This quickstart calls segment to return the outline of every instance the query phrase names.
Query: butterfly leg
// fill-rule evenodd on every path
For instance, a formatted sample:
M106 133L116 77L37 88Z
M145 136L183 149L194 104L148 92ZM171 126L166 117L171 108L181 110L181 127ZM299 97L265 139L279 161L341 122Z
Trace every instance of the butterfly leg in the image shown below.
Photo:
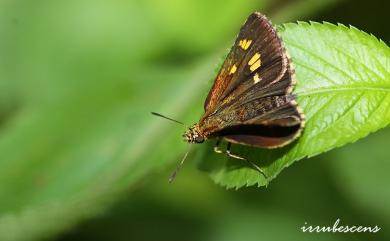
M220 142L221 144L221 140L222 139L218 138L214 148L214 152L221 154L225 152L223 150L219 148Z
M267 177L262 169L254 163L248 159L237 155L236 154L232 154L230 150L231 146L231 144L232 143L228 142L227 147L227 149L225 153L230 157L241 160L243 160L250 164L253 168L259 172L266 178L267 178Z

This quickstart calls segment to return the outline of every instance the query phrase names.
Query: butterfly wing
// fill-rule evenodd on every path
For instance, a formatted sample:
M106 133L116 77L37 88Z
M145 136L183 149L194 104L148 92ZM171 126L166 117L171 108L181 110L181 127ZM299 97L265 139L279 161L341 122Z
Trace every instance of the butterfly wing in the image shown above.
M280 39L270 21L263 15L259 13L252 13L242 27L231 50L221 68L209 93L204 104L205 112L205 116L215 112L223 105L233 101L231 97L237 96L253 86L253 81L261 87L280 80L286 70L287 64L287 58Z
M201 120L201 125L203 133L209 137L223 137L229 142L266 148L273 148L283 146L289 143L299 136L303 127L304 119L302 112L295 101L295 97L291 94L294 75L290 66L280 80L266 86L255 86L249 89L240 95L213 115L207 116Z
M222 130L219 135L224 137L229 142L265 148L274 148L287 145L298 137L302 131L303 123L302 115L294 104L290 103L261 117L253 119L250 124L245 123L243 124L233 125Z
M295 98L291 93L295 83L294 76L294 70L281 41L270 21L264 16L258 13L253 13L248 18L244 25L242 26L234 45L227 57L209 93L204 105L205 113L198 124L205 138L222 137L230 142L260 147L271 148L282 146L288 144L300 134L303 124L303 115L296 103Z

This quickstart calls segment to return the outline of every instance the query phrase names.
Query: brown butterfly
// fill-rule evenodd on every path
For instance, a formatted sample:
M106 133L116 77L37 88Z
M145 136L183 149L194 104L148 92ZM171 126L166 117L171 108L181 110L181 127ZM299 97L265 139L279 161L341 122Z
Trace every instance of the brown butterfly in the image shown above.
M231 143L264 148L275 148L285 146L297 138L303 129L304 121L304 116L296 101L292 92L295 82L294 70L290 59L276 30L265 16L256 12L250 15L240 30L235 42L222 66L204 103L205 112L198 122L187 130L183 136L188 143L201 143L208 139L217 138L217 144L214 150L219 153L224 153L231 157L248 161L255 169L264 174L262 170L255 164L247 159L230 152ZM218 146L221 140L228 141L227 151L222 151ZM170 177L172 181L177 171ZM177 170L185 160L184 157ZM163 115L152 113L161 116Z

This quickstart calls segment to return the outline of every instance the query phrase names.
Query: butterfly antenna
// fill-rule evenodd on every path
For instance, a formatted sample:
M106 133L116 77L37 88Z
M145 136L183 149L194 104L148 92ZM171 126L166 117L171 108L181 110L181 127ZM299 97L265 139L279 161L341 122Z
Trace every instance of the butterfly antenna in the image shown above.
M177 166L175 170L171 175L169 179L169 183L172 183L175 179L177 175L177 174L181 169L189 153L191 148L191 144L189 144L189 147L187 151L183 157L181 161Z
M182 125L183 125L185 124L181 122L176 120L163 115L155 112L151 112L151 114L152 114L159 117L172 121Z

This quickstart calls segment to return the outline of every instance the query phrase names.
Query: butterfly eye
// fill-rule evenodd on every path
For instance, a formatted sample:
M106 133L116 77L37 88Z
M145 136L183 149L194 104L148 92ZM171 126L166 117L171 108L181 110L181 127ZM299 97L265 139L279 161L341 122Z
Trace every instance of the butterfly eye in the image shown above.
M204 142L204 138L200 136L194 136L194 139L196 143L200 143Z

